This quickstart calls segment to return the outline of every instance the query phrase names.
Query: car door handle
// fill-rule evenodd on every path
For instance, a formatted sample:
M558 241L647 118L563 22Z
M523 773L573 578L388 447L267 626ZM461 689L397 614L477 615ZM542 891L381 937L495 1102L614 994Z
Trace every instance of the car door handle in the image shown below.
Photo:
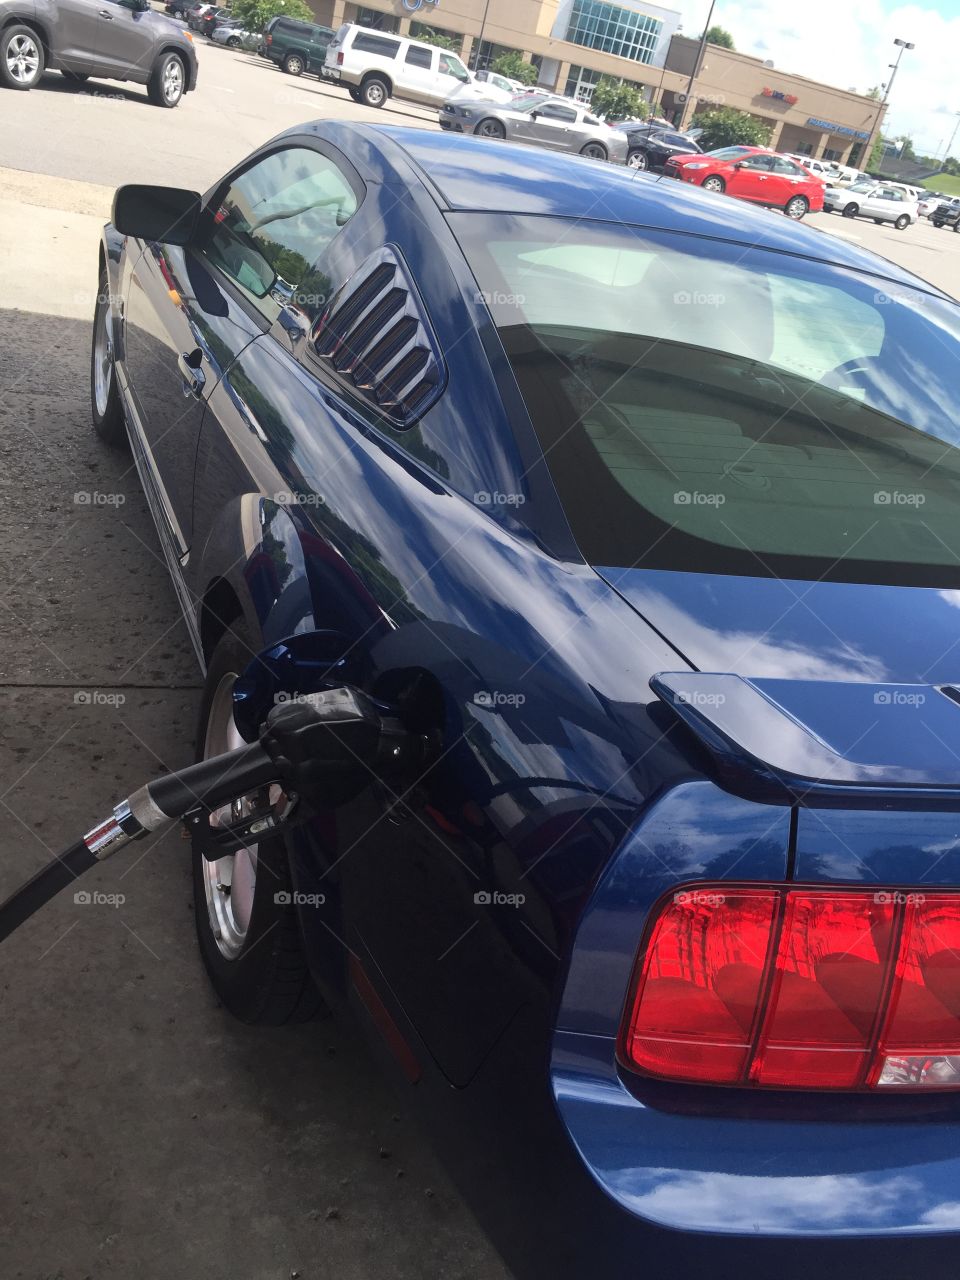
M113 20L113 16L110 12L105 10L99 11L99 16L107 20Z
M188 353L181 353L178 359L178 369L189 392L200 398L205 387L206 377L200 365L202 358L202 352L198 349Z

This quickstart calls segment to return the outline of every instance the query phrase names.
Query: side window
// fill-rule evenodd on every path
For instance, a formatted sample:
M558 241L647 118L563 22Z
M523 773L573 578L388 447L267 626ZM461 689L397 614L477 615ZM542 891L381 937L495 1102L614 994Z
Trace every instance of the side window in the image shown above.
M393 60L399 51L400 45L398 41L364 32L355 35L352 46L355 51L370 53Z
M219 206L213 208L213 228L203 249L206 258L228 277L271 324L284 305L311 306L310 295L324 292L313 278L315 265L358 206L358 198L342 170L331 159L312 149L293 147L271 154L238 176L221 195Z
M772 167L774 172L794 177L802 177L806 176L803 170L797 165L788 160L774 157Z
M538 114L547 118L570 123L575 122L577 117L576 112L573 108L566 107L559 104L548 104L538 108Z
M468 82L470 78L469 72L459 58L450 53L444 52L439 55L439 73L451 76L460 82Z
M406 65L430 70L432 63L432 54L430 50L418 46L412 45L407 50L405 61Z
M754 171L770 171L772 167L772 162L771 157L765 156L748 156L739 161L741 168Z

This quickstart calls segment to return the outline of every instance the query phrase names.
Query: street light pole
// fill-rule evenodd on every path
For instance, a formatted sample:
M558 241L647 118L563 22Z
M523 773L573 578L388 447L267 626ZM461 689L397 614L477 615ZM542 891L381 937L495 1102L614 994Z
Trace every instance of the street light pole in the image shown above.
M876 132L878 128L888 101L904 50L916 48L914 44L895 37L894 44L900 48L895 64L890 64L893 68L892 73L885 87L884 92L868 137L865 149L865 168L869 163Z
M960 112L956 112L957 122L954 127L953 131L944 153L944 162L949 157L957 132L960 127Z
M711 0L709 11L686 89L680 117L676 127L682 130L690 100L693 86L700 69L707 41L707 35L711 25L716 0Z
M477 70L477 66L483 41L484 32L488 14L490 0L485 0L485 3L478 36L477 37L475 51L471 60L473 64L473 70Z

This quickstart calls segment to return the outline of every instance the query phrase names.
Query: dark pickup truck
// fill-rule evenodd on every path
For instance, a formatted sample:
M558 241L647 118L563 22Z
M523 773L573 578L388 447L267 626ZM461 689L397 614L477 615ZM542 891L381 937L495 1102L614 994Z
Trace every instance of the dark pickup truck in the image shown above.
M951 226L955 232L960 231L960 198L941 202L929 217L935 227L940 228L944 226Z

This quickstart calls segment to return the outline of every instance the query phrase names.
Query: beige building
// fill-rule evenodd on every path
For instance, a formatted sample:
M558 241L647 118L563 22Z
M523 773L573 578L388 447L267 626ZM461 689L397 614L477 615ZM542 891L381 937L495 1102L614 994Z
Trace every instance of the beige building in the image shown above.
M873 99L769 67L759 59L707 45L689 101L685 95L700 44L679 34L681 12L638 0L446 0L368 0L363 5L349 0L308 0L319 21L335 28L347 21L416 37L429 29L453 39L462 58L473 68L487 66L504 52L517 51L537 68L539 85L587 102L601 76L609 76L637 87L659 112L689 125L695 110L715 105L733 106L772 125L772 147L857 164L875 124L880 107Z

